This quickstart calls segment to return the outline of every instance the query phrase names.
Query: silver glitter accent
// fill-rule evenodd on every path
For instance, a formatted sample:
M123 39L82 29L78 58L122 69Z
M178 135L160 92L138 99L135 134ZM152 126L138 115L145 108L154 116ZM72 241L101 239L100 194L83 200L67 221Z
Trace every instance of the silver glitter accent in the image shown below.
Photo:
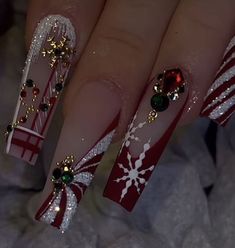
M106 151L108 148L112 140L113 136L115 132L115 130L113 130L102 139L83 157L80 162L75 165L74 170L78 169L79 168L88 161L95 157L96 156Z
M40 219L42 221L48 224L51 224L54 220L58 212L61 199L62 194L60 191L59 193L56 197L52 204L51 205L48 209ZM58 209L56 212L57 207Z
M223 68L230 62L235 58L235 53L232 53L230 57L225 61L223 63L219 69L217 73L217 76Z
M224 57L229 51L230 50L235 46L235 36L234 36L229 43L224 53Z
M88 187L90 184L94 176L91 173L87 172L83 172L79 173L74 176L74 180L75 182L79 182L83 184ZM94 164L93 166L95 166Z
M66 209L64 215L63 220L60 227L60 230L63 232L67 229L70 223L72 218L74 215L76 211L77 205L77 199L75 195L69 187L66 187L67 200Z
M228 88L217 97L214 99L213 99L212 103L208 104L206 108L202 111L202 113L206 111L210 108L217 104L218 103L223 101L231 92L235 90L235 85L232 85L232 86Z
M75 47L76 43L76 37L75 30L69 19L65 17L58 15L50 15L41 20L38 25L35 31L32 41L31 45L26 62L26 64L31 63L29 62L33 61L40 55L40 51L43 44L47 39L49 35L53 32L53 28L56 28L56 32L53 33L56 39L62 36L66 36L70 39L70 43L71 47Z
M209 118L214 119L216 119L220 117L225 113L234 105L235 105L235 96L234 96L230 98L226 101L217 107L210 113Z
M233 66L229 69L217 79L214 82L211 86L210 90L209 88L206 98L207 97L215 90L224 83L228 81L235 76L235 66Z

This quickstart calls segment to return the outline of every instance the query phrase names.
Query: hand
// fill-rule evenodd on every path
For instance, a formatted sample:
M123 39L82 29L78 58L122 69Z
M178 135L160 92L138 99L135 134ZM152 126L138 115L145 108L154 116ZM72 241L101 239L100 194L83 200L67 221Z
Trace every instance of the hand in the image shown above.
M24 74L21 100L12 125L8 127L8 136L7 151L30 162L35 163L52 116L56 104L71 65L73 69L72 77L67 87L63 104L64 116L64 123L54 156L46 185L42 195L43 203L35 217L59 228L65 230L85 190L92 180L95 170L111 141L122 139L128 127L128 123L135 117L128 131L116 162L113 168L105 190L105 196L119 203L128 210L132 209L143 190L167 143L177 125L187 123L199 115L205 96L212 82L225 48L233 33L234 13L234 2L230 0L223 1L163 0L108 0L65 1L51 0L33 0L30 5L27 24L27 40L30 45L36 25L41 20L31 45L31 55L37 59L28 60ZM31 86L35 88L32 98L28 99L28 91ZM34 98L35 109L29 111L27 107ZM41 94L49 83L49 87L44 96ZM32 145L29 136L38 141ZM27 115L22 118L26 106ZM31 80L32 85L27 85L27 80ZM58 41L63 41L60 47ZM213 96L208 102L213 100Z

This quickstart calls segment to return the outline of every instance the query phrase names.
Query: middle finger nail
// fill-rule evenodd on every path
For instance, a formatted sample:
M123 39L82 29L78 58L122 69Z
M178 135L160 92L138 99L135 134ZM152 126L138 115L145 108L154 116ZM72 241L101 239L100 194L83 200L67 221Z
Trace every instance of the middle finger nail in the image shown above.
M180 69L169 69L153 78L142 100L126 135L119 155L116 161L109 178L104 192L104 196L120 204L125 208L131 212L140 195L144 189L162 153L170 138L183 112L187 102L188 94L188 89L186 81L182 72Z

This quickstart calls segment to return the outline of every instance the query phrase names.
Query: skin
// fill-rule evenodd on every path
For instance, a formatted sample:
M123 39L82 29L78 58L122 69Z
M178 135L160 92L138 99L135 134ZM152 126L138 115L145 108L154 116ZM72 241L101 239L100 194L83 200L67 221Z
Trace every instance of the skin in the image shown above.
M52 164L52 170L56 161L60 161L63 156L60 155L66 142L66 137L80 135L76 128L76 124L83 117L78 115L79 106L83 104L78 97L81 91L91 80L98 88L100 81L105 81L105 85L101 85L120 97L121 115L115 139L118 140L122 138L139 102L140 97L150 77L167 68L173 68L179 65L184 69L189 84L189 99L181 120L180 125L188 123L198 116L205 95L221 62L221 58L225 48L234 33L235 16L234 14L235 4L233 0L147 0L88 0L84 1L66 0L31 0L28 13L26 39L29 46L35 27L40 19L44 16L56 13L68 16L79 33L79 41L77 63L74 67L74 72L67 89L64 101L64 124ZM48 179L43 195L48 192L49 182ZM72 144L67 150L73 151L77 147ZM82 147L84 151L88 148Z

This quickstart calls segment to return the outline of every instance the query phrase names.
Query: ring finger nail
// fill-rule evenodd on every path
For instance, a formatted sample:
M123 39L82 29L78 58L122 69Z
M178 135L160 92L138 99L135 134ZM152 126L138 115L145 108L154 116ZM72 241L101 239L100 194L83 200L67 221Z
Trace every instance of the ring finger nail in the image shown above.
M21 88L15 112L12 123L7 126L6 134L7 138L6 152L14 156L22 159L31 164L35 163L48 129L60 95L63 89L75 52L76 37L74 28L69 19L58 15L51 15L40 21L34 35L28 55L25 68L23 72Z
M120 204L125 208L131 212L138 199L145 187L164 149L182 114L186 105L188 96L188 88L181 69L171 69L163 72L152 79L148 88L140 104L126 135L118 157L112 170L104 192L104 196Z
M202 108L201 112L201 116L205 116L215 121L221 125L225 125L234 112L235 110L235 36L229 44L225 52L222 63L217 73L214 81L209 89Z
M111 90L106 81L101 82L96 82L86 83L80 90L73 104L70 108L70 112L66 116L54 157L55 162L62 161L54 168L55 163L53 161L52 170L52 184L49 178L46 184L45 189L42 195L43 202L36 215L36 219L56 227L62 231L66 230L78 204L83 196L92 179L98 165L111 142L116 128L118 124L121 105L119 94L116 94L116 90ZM68 154L74 155L65 159Z

